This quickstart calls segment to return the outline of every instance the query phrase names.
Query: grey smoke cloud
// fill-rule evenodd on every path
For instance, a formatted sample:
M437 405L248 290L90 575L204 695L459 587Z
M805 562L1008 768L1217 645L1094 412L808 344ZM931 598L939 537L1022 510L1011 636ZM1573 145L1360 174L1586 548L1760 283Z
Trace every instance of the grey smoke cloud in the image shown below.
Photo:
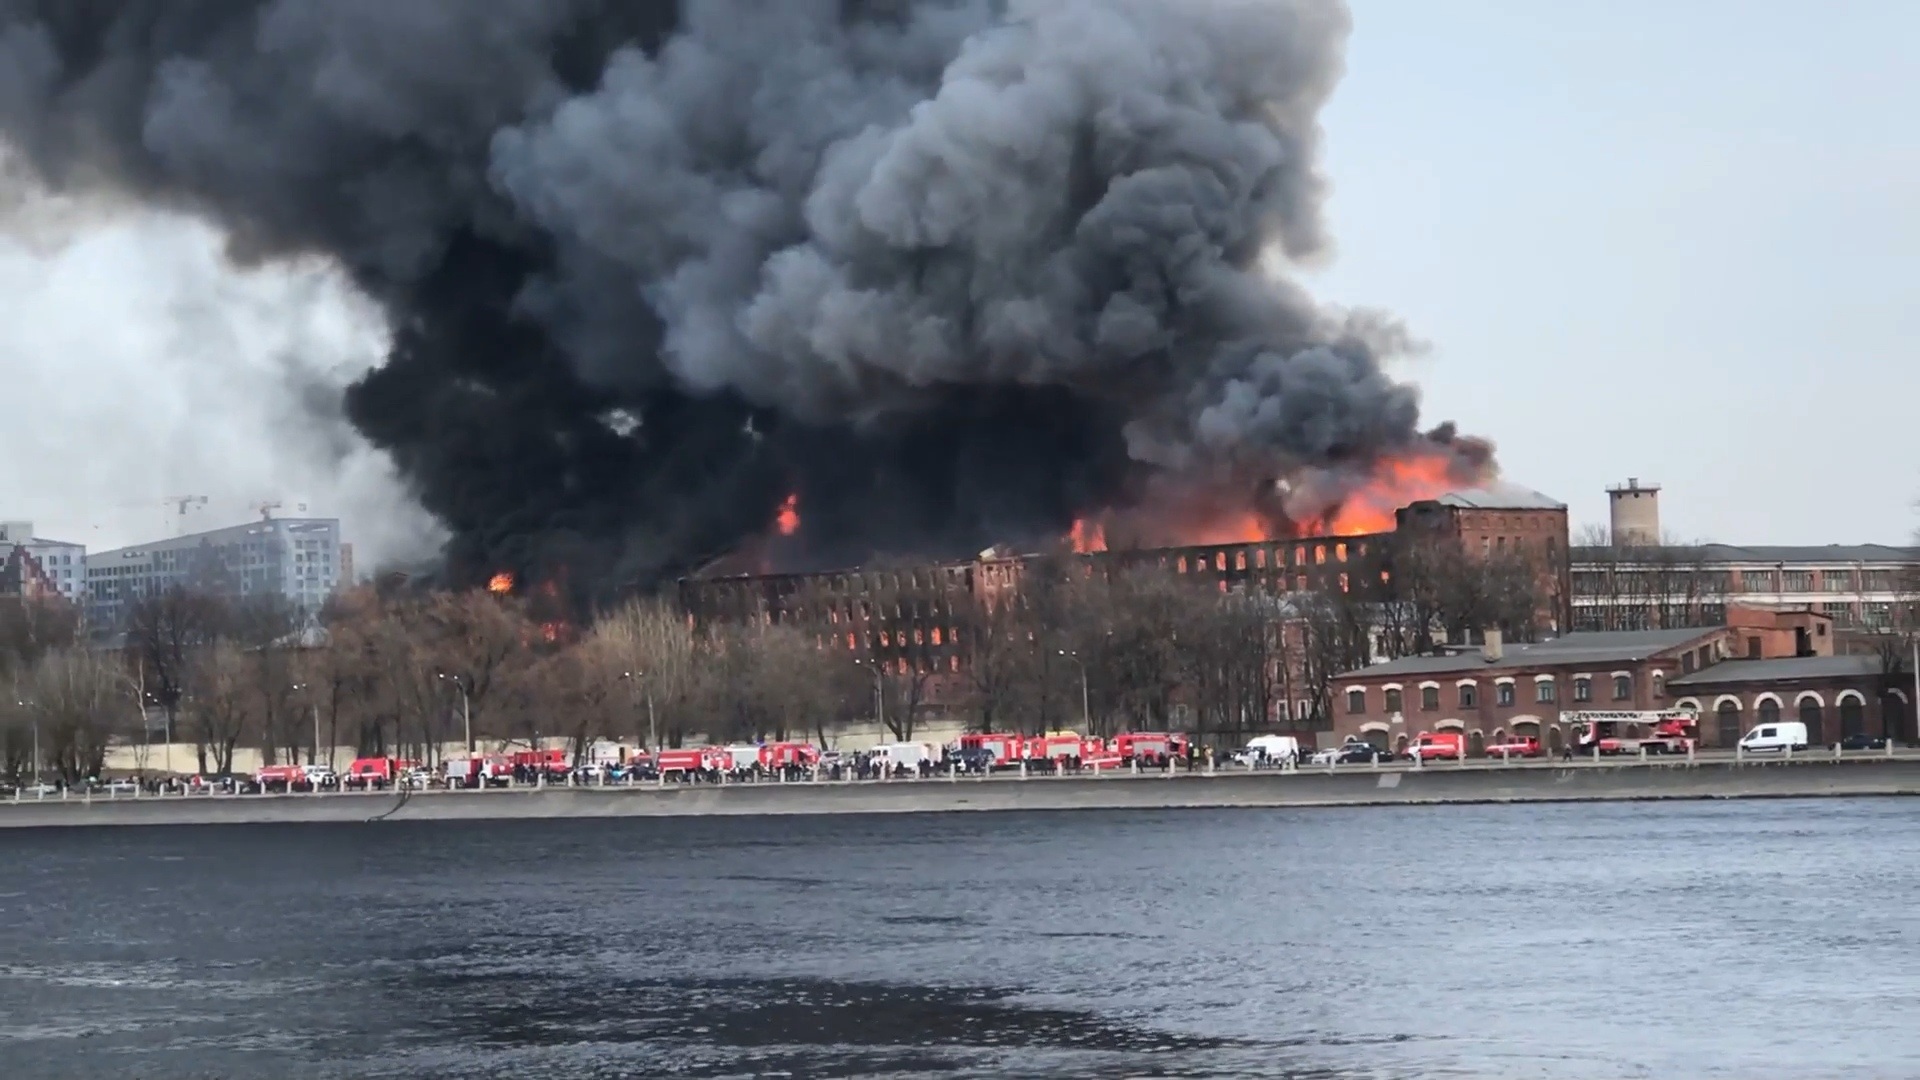
M348 415L394 460L455 537L454 555L494 561L533 534L612 543L627 573L674 565L764 524L782 489L807 488L811 535L889 532L883 543L975 545L995 531L1048 532L1077 512L1179 484L1239 484L1304 468L1359 471L1376 455L1436 444L1420 431L1417 393L1382 368L1405 340L1390 321L1323 311L1304 290L1266 270L1325 257L1318 114L1340 77L1349 13L1335 0L693 0L678 4L594 0L224 0L220 3L0 1L0 132L56 187L104 186L216 220L245 260L314 252L336 258L396 328L394 354L347 396ZM1007 458L1040 459L1023 478L993 480ZM937 432L946 459L904 452ZM898 520L853 510L856 501L893 505Z

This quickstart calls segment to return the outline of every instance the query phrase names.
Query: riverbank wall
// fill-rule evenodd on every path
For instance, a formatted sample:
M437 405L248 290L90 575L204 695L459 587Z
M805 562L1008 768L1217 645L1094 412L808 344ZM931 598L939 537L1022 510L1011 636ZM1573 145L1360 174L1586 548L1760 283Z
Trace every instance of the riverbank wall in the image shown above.
M1526 764L1516 765L1174 775L1009 778L835 783L692 785L398 793L343 793L257 796L70 798L0 803L0 827L25 827L451 820L456 821L605 817L758 816L996 811L1145 810L1193 808L1296 808L1346 806L1920 795L1920 757L1764 762Z

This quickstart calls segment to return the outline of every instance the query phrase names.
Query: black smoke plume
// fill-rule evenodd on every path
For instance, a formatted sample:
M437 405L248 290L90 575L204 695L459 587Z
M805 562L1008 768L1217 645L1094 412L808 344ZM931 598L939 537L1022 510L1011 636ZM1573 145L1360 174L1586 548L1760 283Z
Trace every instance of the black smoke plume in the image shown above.
M805 560L836 563L888 552L942 555L1059 534L1082 511L1139 504L1158 490L1244 491L1284 475L1360 476L1377 456L1419 448L1458 455L1464 473L1486 466L1484 446L1420 433L1416 391L1384 375L1381 360L1405 344L1390 321L1322 311L1297 285L1261 269L1323 252L1317 114L1338 79L1349 17L1341 3L1311 0L0 0L0 137L53 187L105 188L218 221L241 262L320 252L337 259L390 316L392 355L348 391L347 414L451 530L450 573L470 580L504 567L602 592L681 571L766 530L788 492L799 493Z

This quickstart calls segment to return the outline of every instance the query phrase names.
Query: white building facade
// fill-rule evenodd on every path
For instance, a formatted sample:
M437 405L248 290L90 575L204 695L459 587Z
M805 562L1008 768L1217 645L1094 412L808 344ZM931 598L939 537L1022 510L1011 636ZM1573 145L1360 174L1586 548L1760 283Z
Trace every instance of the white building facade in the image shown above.
M86 601L90 620L97 626L117 626L135 600L177 587L237 598L277 594L308 614L317 613L335 591L347 584L338 519L263 517L261 521L93 554L85 559Z

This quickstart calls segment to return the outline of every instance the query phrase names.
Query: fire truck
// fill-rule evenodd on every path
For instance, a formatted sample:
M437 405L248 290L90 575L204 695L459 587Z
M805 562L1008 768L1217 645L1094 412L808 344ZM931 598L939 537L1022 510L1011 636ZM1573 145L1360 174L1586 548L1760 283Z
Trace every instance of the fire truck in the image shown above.
M760 767L769 771L775 771L787 768L811 768L820 761L820 751L810 744L798 742L774 742L759 747L758 763Z
M1649 754L1684 754L1693 746L1697 737L1697 714L1687 710L1591 710L1587 711L1562 711L1561 723L1571 725L1576 751L1585 754L1620 755L1638 753L1642 750Z
M657 752L657 768L661 777L674 776L686 778L699 774L716 776L732 768L733 757L722 747L699 747L679 749L663 749Z
M1179 735L1157 732L1131 732L1117 735L1113 741L1113 749L1125 761L1136 761L1147 767L1157 767L1184 754L1184 741Z
M1031 762L1053 762L1080 759L1085 748L1085 741L1076 732L1054 731L1025 740L1025 758Z
M444 774L450 787L473 788L505 786L511 782L513 771L509 759L504 755L492 754L448 759L444 764Z
M962 751L975 750L983 751L990 756L992 768L1003 768L1015 766L1025 757L1025 739L1018 735L1005 733L973 733L962 735L959 741Z
M549 779L564 779L573 769L566 750L559 748L513 751L508 762L512 770L525 769L536 775L544 772Z

